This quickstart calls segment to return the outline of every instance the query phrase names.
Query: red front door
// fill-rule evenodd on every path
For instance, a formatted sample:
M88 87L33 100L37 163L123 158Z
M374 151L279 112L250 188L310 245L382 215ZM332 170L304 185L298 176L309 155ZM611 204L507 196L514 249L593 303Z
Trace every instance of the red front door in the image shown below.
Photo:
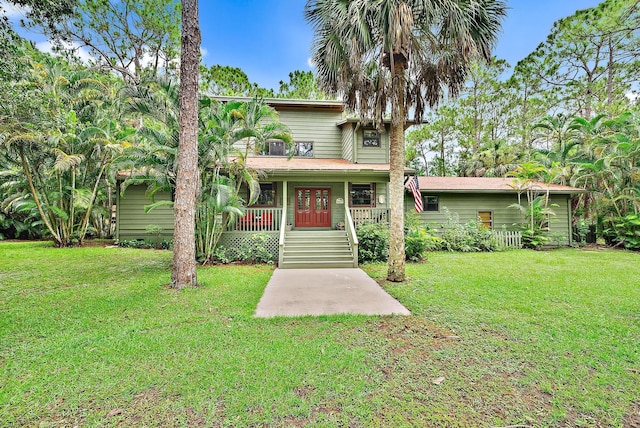
M330 188L296 188L295 223L295 227L331 227L330 197Z

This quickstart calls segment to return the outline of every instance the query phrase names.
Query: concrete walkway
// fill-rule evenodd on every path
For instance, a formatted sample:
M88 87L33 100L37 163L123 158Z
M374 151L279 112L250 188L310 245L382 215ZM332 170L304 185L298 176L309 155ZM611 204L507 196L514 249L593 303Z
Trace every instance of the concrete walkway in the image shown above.
M266 287L263 296L258 304L255 316L262 318L281 316L327 315L336 314L391 315L411 315L407 309L383 290L380 286L363 271L357 268L343 268L341 269L276 269Z

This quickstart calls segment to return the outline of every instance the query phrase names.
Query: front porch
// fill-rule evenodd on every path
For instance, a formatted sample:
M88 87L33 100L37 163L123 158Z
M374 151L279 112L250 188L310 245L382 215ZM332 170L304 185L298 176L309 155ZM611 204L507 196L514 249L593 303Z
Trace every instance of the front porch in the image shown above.
M263 232L267 233L272 232L280 232L282 224L285 224L285 230L309 230L309 228L301 227L294 227L293 219L287 219L283 217L283 208L245 208L245 215L238 220L235 224L231 224L227 227L225 232L233 232L252 233ZM360 208L348 208L353 222L356 229L361 225L365 223L388 224L389 218L389 209L385 208ZM334 225L326 227L318 227L319 229L330 230L344 230L346 225L339 222Z
M279 268L317 268L358 267L358 240L356 234L357 227L365 223L387 223L389 218L388 208L368 207L349 207L349 183L342 183L343 192L336 191L336 186L327 187L317 186L312 187L284 182L277 187L283 190L282 198L273 198L282 204L277 207L253 207L245 209L245 214L234 223L228 225L221 238L220 245L231 248L239 247L257 233L267 236L266 245L271 253L277 256ZM288 193L289 188L294 191Z
M384 163L359 163L337 158L294 158L258 156L247 158L247 165L268 177L260 180L260 196L254 204L246 209L245 215L227 227L220 245L234 245L241 240L258 233L269 236L269 249L277 258L280 267L358 267L358 241L355 230L365 222L386 223L389 219L388 202L389 165ZM249 195L245 194L245 200L249 200ZM228 241L233 236L234 242Z

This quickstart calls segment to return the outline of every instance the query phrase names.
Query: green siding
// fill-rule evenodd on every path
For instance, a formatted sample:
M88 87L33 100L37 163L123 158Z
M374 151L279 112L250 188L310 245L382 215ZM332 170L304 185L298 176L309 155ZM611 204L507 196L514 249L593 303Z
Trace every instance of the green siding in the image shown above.
M289 127L295 141L313 141L314 145L314 157L319 158L340 158L342 154L342 137L340 128L336 125L342 118L342 112L324 111L298 110L286 110L278 112L280 121Z
M381 142L380 140L381 147L364 147L362 142L363 140L363 135L362 128L359 128L357 132L355 132L354 144L355 158L357 163L389 163L389 132L381 132Z
M353 155L354 151L353 149L355 134L354 129L355 125L351 123L347 123L342 126L342 158L349 161L353 162Z
M345 211L344 207L348 200L348 195L344 195L344 182L333 182L319 181L310 183L306 182L288 181L288 201L287 205L288 221L293 224L294 214L295 216L294 205L296 196L295 193L295 188L302 187L318 187L322 188L327 187L331 189L331 227L335 227L337 223L345 220ZM386 182L376 182L376 208L388 208L388 186ZM375 180L350 180L350 182L361 183L366 183L375 182ZM379 195L384 195L385 203L379 203ZM337 204L336 201L339 198L343 198L344 204ZM279 201L283 200L279 197Z
M521 223L525 221L517 209L508 207L512 204L517 203L517 195L513 194L469 193L443 193L423 191L423 195L439 196L439 212L425 212L418 214L425 223L436 230L447 221L445 207L452 213L457 213L462 224L477 219L477 211L491 211L493 218L493 230L499 230L505 227L510 230L514 230L514 224ZM550 195L550 203L559 205L551 208L556 215L550 217L550 229L549 234L562 234L561 245L570 245L570 217L568 201L569 195ZM405 199L405 212L415 212L411 195L407 195Z
M117 219L117 234L116 238L120 240L139 239L143 239L151 237L146 232L147 225L157 225L163 228L163 236L170 238L173 234L174 222L173 211L171 207L166 206L162 206L145 213L144 207L152 202L145 194L146 186L129 186L123 195L118 194L117 201L118 206ZM155 197L155 201L167 200L171 200L169 193L157 193Z

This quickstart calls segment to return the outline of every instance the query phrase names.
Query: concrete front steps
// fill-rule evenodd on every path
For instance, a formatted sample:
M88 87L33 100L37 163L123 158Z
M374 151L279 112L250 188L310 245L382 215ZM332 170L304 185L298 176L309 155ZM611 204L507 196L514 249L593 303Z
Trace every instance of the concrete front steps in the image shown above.
M293 230L285 232L283 260L279 268L288 269L313 268L354 268L354 256L347 235L345 231L329 230Z

